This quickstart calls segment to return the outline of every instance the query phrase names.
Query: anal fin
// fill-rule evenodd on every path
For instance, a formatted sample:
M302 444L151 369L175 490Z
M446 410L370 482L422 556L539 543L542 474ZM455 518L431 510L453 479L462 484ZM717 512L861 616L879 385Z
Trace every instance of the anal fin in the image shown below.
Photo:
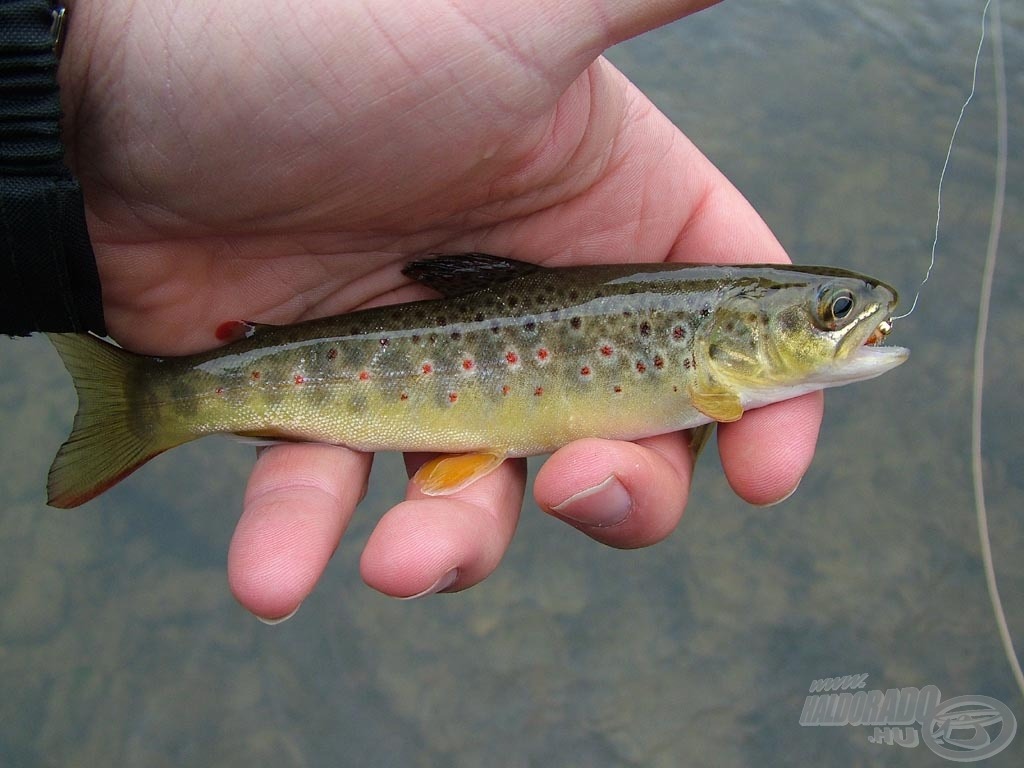
M441 496L453 494L485 476L496 469L503 463L505 456L493 453L469 453L453 455L441 455L425 463L414 475L413 481L424 494L431 496Z

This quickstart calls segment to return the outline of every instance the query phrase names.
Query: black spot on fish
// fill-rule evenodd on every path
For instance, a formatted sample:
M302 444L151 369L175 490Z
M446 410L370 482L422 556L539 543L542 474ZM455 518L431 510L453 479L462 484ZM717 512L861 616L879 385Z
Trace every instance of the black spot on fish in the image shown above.
M645 321L640 324L639 329L640 335L643 337L648 337L651 332L651 326L649 322Z
M385 337L380 339L379 343L380 343L381 347L387 347L389 343L389 339Z
M708 317L711 313L711 304L705 303L700 310L700 314L702 318Z
M475 322L482 322L485 318L485 316L483 312L477 312L474 317Z
M530 321L524 324L524 329L528 332L534 332L536 329L536 322Z
M416 344L420 343L421 339L420 335L416 334L413 334L411 338L412 343Z
M448 323L448 319L446 317L442 316L437 319L437 324L441 327L446 327Z
M509 307L514 307L518 305L519 301L516 296L511 296L507 298L507 303Z
M570 319L570 324L573 329L579 330L582 324L581 318L577 316Z
M462 336L461 332L457 331L451 333L451 339L456 341L461 340Z
M500 334L501 330L502 329L498 326L492 326L490 330L491 330L492 334L496 335Z

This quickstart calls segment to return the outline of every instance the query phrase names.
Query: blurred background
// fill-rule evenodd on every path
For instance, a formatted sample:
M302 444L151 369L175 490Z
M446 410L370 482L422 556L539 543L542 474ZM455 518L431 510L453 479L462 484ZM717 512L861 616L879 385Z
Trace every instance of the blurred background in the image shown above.
M354 765L415 766L941 765L932 751L869 743L870 727L807 728L798 721L813 679L868 672L867 689L938 685L944 699L975 693L999 698L1024 720L1024 707L1000 647L981 569L968 454L972 348L994 181L995 119L990 48L984 49L976 98L965 118L945 183L937 267L915 314L897 323L891 342L912 348L910 362L880 379L831 392L816 460L798 492L778 508L753 509L730 493L712 449L700 464L688 513L670 539L646 550L622 552L602 547L528 505L511 549L496 574L471 591L406 603L371 592L358 578L358 554L377 517L400 498L407 478L397 456L379 456L368 495L322 582L293 619L275 628L260 624L235 603L226 584L225 559L253 449L217 437L175 449L82 510L60 511L44 506L45 471L70 426L76 402L71 382L45 339L0 340L0 766ZM873 0L828 4L812 0L735 0L613 49L608 55L723 170L760 211L796 262L836 265L881 277L900 288L907 308L929 259L940 166L970 81L982 3L978 0ZM1021 127L1024 123L1024 6L1003 4L1010 114L1008 199L989 329L983 448L994 557L1011 629L1024 647L1024 558L1020 558L1024 480L1020 424L1024 311ZM1016 767L1024 762L1024 734L987 764Z

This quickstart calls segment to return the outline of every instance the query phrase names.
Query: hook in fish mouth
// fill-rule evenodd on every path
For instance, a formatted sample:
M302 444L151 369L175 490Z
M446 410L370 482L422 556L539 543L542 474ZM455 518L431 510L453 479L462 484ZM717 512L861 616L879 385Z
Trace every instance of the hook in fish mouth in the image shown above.
M885 319L877 326L864 343L866 346L874 346L882 343L892 330L892 324L891 319Z

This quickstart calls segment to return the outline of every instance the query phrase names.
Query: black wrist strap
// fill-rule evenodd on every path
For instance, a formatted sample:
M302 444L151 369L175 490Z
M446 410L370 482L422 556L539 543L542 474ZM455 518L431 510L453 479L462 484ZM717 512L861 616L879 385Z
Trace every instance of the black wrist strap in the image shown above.
M26 335L36 331L93 331L105 335L100 284L87 230L80 186L64 163L59 124L61 113L56 76L58 60L55 50L56 11L48 0L0 0L0 334Z

